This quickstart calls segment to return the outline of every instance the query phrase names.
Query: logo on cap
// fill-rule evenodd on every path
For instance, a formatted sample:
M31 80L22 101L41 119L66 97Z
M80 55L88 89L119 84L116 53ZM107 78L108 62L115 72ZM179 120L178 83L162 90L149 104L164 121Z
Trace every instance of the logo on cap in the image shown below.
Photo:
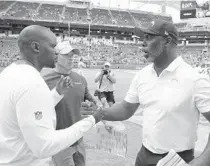
M38 111L33 113L35 114L35 117L36 120L41 120L43 116L42 113L43 112Z

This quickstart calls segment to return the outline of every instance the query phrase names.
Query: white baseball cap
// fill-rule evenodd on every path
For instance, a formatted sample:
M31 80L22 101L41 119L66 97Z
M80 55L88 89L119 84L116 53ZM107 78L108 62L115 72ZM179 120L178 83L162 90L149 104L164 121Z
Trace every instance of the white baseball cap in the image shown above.
M56 47L56 50L59 54L63 55L68 54L72 51L76 54L80 54L79 50L74 48L71 46L69 41L65 41L58 43Z
M111 64L108 62L107 62L103 65L105 66L109 66L110 68Z

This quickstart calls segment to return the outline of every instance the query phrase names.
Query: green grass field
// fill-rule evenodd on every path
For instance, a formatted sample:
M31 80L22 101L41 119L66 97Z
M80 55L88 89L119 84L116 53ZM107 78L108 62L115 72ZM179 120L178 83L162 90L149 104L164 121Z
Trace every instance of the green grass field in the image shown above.
M88 149L87 150L87 166L132 166L134 165L136 156L141 146L141 132L142 128L141 126L131 122L126 121L122 123L124 123L126 128L125 132L127 133L128 137L128 151L127 156L126 158L117 156L109 153L100 151L101 152L95 152L94 150ZM129 87L131 81L134 76L135 71L121 70L114 70L116 76L117 82L115 86L115 96L116 102L119 102L123 100ZM199 125L198 134L198 141L196 145L196 155L197 155L201 152L205 145L207 140L210 129L208 125ZM88 86L92 94L94 94L93 93L97 86L94 82L94 80L95 74L99 71L95 69L88 69L84 71L84 73L88 83ZM94 144L94 139L93 132L91 131L87 133L86 133L84 138L85 144Z

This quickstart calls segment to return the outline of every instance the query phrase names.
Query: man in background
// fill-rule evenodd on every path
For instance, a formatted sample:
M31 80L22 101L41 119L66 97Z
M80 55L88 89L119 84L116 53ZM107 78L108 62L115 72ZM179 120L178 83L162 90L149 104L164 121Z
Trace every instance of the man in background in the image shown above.
M97 73L95 78L95 82L98 83L98 88L100 92L98 95L98 97L101 103L102 103L102 107L105 108L106 106L106 104L107 102L110 108L115 102L114 93L114 85L116 82L116 80L115 75L111 69L110 70L111 64L108 62L107 61L104 65L104 66L101 71ZM110 132L111 130L122 131L126 128L122 122L115 122L107 121L103 120L104 127Z
M100 92L99 96L98 96L103 106L104 109L106 105L107 102L110 108L115 102L114 93L114 84L116 83L116 79L114 73L110 70L111 64L108 62L107 61L104 65L104 67L101 71L97 73L95 78L95 82L98 83L98 89Z
M59 130L67 128L71 126L80 120L81 120L81 109L82 103L88 99L90 106L96 107L96 102L89 92L86 79L83 76L72 70L74 63L74 56L79 54L79 50L71 47L69 41L65 41L58 44L56 49L58 54L58 60L55 68L47 71L43 75L43 76L50 89L53 89L56 85L56 83L59 79L61 75L69 76L74 86L65 91L63 100L55 107L57 120L57 124L56 129ZM86 159L85 149L83 141L83 138L81 138L71 146L57 154L53 156L53 161L56 166L85 166L85 157Z
M84 61L83 58L80 58L80 61L78 63L78 73L83 76L84 76L83 69L84 68L86 68L86 64L82 61Z

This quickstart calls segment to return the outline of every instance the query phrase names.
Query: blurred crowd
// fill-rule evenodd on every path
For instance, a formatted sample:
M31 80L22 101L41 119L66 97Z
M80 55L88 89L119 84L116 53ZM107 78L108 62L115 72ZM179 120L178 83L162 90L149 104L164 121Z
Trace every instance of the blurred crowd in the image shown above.
M120 43L116 44L112 39L101 38L97 38L77 37L67 37L63 39L58 38L58 42L62 40L67 40L75 47L79 48L82 57L89 60L90 65L98 65L102 64L107 61L113 64L134 65L146 65L147 63L145 59L142 55L143 54L138 44L134 45L135 44L124 44ZM185 61L194 67L204 67L208 66L207 62L210 62L210 57L208 49L200 46L188 47L178 47L178 54L183 57ZM15 36L5 37L0 39L0 65L5 66L9 64L18 58L18 54L19 52L17 44L17 40Z
M1 67L5 67L9 65L11 63L17 59L19 51L17 44L17 43L16 39L5 40L1 40L0 38L0 65Z
M38 20L42 20L59 23L64 21L65 22L78 23L82 24L90 22L91 24L100 25L106 25L129 26L144 26L154 19L160 18L166 20L171 20L171 18L163 15L158 14L135 11L131 11L119 9L98 8L94 7L95 8L90 8L82 6L78 7L70 4L66 6L66 5L45 4L43 3L22 2L16 1L0 1L0 16L7 18L14 17L17 19L23 20L25 19L34 21ZM176 25L179 31L195 31L210 30L208 21L206 26L195 26L188 24L184 23L180 23Z

